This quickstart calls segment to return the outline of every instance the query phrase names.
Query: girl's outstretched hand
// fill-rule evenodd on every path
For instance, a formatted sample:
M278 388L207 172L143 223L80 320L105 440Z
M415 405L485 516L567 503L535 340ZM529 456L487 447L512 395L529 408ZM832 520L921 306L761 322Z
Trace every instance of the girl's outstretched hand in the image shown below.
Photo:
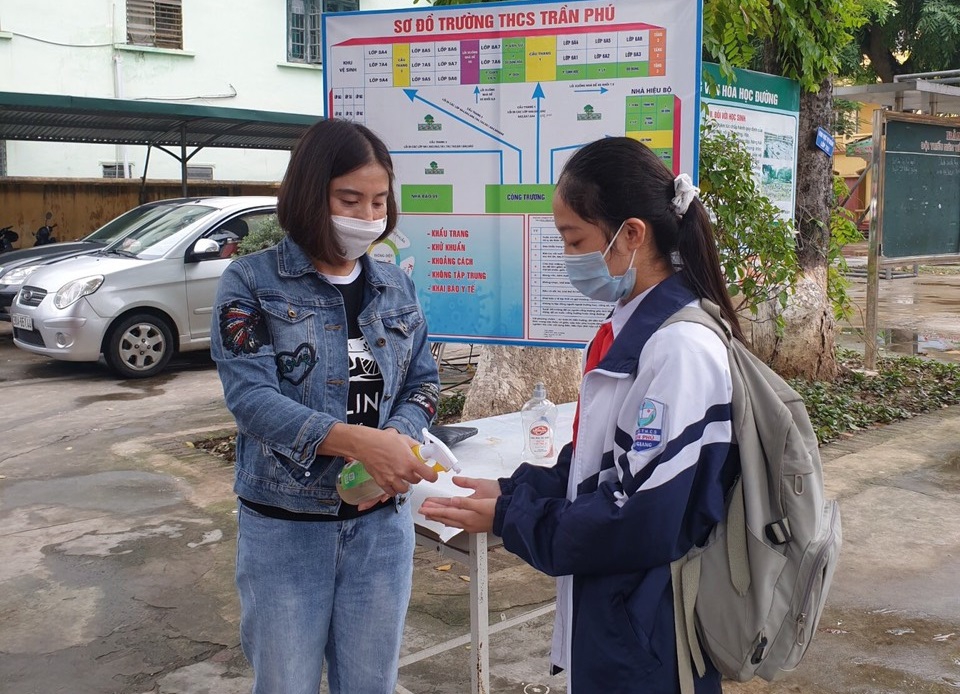
M472 533L490 532L492 529L496 503L496 498L476 498L472 496L447 498L439 497L430 497L424 501L419 510L427 519L453 527L457 527Z
M495 499L499 497L501 493L499 482L496 480L458 476L454 476L452 480L456 486L466 489L471 489L475 492L468 498L479 499Z

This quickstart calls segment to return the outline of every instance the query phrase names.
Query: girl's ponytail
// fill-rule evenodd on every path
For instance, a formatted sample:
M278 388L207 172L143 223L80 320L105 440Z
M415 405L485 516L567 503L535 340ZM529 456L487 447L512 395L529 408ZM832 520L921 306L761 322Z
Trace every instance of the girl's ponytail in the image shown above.
M705 208L699 199L694 198L680 218L678 225L677 250L681 262L679 270L687 283L698 296L709 299L718 305L723 316L730 325L734 336L742 340L744 336L728 293L726 283L720 268L720 262L712 224Z

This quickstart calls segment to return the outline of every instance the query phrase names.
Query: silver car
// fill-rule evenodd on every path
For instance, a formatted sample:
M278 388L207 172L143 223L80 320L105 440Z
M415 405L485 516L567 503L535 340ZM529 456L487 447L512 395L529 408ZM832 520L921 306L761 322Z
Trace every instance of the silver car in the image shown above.
M163 213L171 201L160 201L139 206L115 218L89 235L78 241L61 242L30 247L4 253L0 257L0 321L10 321L10 306L27 278L37 268L69 257L98 251L135 230L154 215Z
M276 212L276 197L222 197L168 201L155 207L140 228L95 254L68 258L33 271L9 308L16 347L59 360L96 362L102 353L108 365L123 378L144 378L161 372L175 352L208 349L212 311L218 282L239 241Z

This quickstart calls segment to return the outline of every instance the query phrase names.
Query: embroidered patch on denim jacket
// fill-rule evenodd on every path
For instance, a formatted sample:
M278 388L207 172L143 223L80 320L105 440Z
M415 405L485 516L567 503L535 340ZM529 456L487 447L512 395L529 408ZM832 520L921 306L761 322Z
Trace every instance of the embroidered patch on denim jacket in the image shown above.
M223 307L220 312L219 325L223 347L235 355L256 353L265 345L270 344L270 335L262 315L258 310L245 307L238 304L232 304Z
M419 407L431 418L436 414L439 397L439 389L436 384L430 383L423 383L407 398L407 402L411 403Z
M313 346L307 343L302 343L293 352L285 351L276 353L276 361L279 377L295 385L299 385L309 374L317 363L316 351Z

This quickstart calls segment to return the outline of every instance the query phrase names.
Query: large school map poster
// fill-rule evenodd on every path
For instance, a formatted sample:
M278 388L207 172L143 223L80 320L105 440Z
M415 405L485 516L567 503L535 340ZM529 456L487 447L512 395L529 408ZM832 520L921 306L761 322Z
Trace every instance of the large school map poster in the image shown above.
M506 3L323 15L326 115L365 124L386 141L394 161L401 220L393 237L371 250L374 257L398 264L415 280L433 340L547 346L579 346L589 339L611 306L585 299L568 282L563 264L561 240L553 224L551 202L554 185L567 159L582 145L603 137L628 136L644 142L676 173L696 174L700 82L701 6L696 0L567 1Z

